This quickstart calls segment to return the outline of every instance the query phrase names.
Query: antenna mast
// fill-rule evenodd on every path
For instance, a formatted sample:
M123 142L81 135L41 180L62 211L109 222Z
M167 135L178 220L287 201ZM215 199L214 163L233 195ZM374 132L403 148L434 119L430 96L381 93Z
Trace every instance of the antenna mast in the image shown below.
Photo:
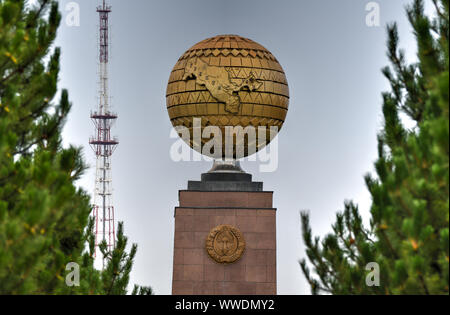
M96 155L96 172L94 196L93 213L95 221L95 234L96 238L95 243L96 247L95 252L96 256L98 246L101 242L105 241L110 251L115 247L115 232L114 209L112 198L112 172L111 157L119 142L117 138L111 138L111 128L118 116L114 113L110 111L110 104L108 82L109 40L109 14L112 8L103 0L103 4L97 7L97 11L99 15L99 101L97 110L91 112L91 118L95 127L95 135L91 137L89 142Z

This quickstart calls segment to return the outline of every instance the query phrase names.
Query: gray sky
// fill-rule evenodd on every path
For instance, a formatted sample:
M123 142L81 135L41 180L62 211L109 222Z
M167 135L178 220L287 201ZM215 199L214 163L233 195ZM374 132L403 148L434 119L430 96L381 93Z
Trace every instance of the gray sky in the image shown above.
M171 126L165 106L165 90L171 69L181 54L194 44L206 38L220 34L236 34L253 39L271 51L283 66L289 83L291 99L286 122L279 136L279 167L275 173L259 173L257 162L244 162L243 168L254 175L254 180L263 181L265 190L275 191L273 207L277 207L278 294L310 294L310 289L299 269L298 260L305 256L301 238L299 210L309 209L314 233L322 235L330 231L337 210L341 210L345 199L354 199L367 217L371 198L365 187L363 175L373 169L372 164L376 157L376 135L381 125L381 93L389 86L379 70L387 64L385 24L394 21L399 22L402 47L406 48L408 57L413 60L415 50L413 38L403 10L407 1L380 0L381 27L366 27L366 0L244 0L108 0L112 6L112 55L110 68L112 104L119 117L112 133L120 137L120 144L113 157L113 179L116 220L125 222L125 231L130 241L139 244L130 283L152 286L157 294L171 294L174 227L173 211L178 202L178 190L187 188L187 180L195 180L212 166L207 162L173 162L168 152L175 141L169 137ZM85 0L76 1L80 6L80 27L66 26L64 7L71 1L62 0L63 19L56 44L62 47L61 88L68 88L74 105L64 132L65 142L85 147L86 161L95 167L95 157L87 142L95 130L88 115L97 105L97 30L98 18L95 7L99 1ZM94 170L92 166L79 184L92 193L94 184Z

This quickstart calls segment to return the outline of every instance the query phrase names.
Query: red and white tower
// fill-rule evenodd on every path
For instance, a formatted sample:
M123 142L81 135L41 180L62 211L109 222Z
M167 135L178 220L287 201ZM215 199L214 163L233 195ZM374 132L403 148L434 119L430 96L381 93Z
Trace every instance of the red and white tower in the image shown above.
M115 245L115 232L114 209L112 198L112 170L111 157L119 142L116 137L111 137L111 128L118 116L111 111L108 84L109 39L109 14L112 8L103 1L103 4L96 8L100 18L99 31L99 102L97 110L91 112L91 118L95 127L95 135L91 137L89 142L96 155L96 172L94 196L93 213L95 221L96 245L96 255L98 246L102 241L106 241L108 249L112 250Z

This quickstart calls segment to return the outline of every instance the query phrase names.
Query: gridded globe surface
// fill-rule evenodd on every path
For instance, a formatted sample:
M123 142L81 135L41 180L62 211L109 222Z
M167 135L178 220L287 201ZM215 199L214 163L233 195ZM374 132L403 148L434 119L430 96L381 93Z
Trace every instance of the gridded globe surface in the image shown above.
M275 57L265 48L252 40L235 35L219 35L202 41L190 48L181 56L171 72L167 88L166 96L167 108L173 126L183 126L189 129L191 137L188 144L193 148L197 150L210 140L201 138L201 143L194 143L193 134L194 117L201 119L201 127L214 126L219 127L222 133L222 158L225 154L225 126L254 126L258 138L259 127L266 127L266 141L257 145L257 151L261 149L271 141L269 134L270 127L281 129L287 114L289 102L289 92L287 80L284 71ZM251 154L247 147L255 143L248 142L246 137L244 146L245 152L244 156ZM217 158L211 154L206 154Z

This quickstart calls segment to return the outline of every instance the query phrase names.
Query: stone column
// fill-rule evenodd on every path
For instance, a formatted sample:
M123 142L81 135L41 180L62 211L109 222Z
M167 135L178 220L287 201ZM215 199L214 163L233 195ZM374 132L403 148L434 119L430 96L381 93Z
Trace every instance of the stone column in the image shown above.
M277 294L276 275L276 210L273 206L273 192L262 191L262 183L252 182L250 174L215 174L207 173L202 175L202 181L189 181L187 190L179 191L179 207L175 207L175 235L172 292L175 295L273 295ZM241 255L239 251L238 244L243 251ZM207 242L209 236L209 253ZM218 232L225 229L225 233Z

